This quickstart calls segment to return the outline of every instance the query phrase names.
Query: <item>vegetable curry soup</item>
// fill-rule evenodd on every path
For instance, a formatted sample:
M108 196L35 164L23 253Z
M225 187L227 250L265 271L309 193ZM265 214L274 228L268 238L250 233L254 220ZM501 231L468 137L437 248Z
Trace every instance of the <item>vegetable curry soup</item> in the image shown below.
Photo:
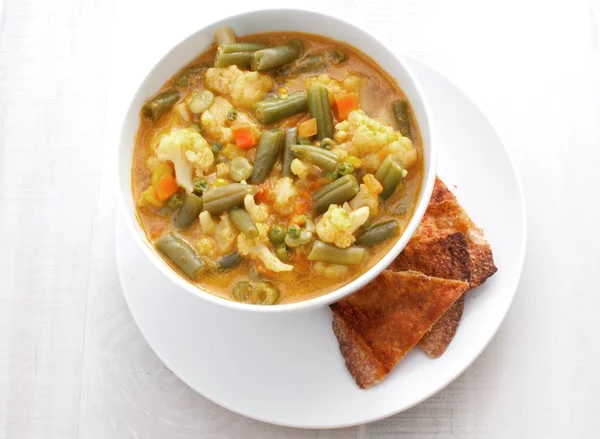
M365 273L392 248L413 215L423 176L423 162L419 131L408 101L394 80L371 59L348 45L319 36L299 33L267 33L237 38L230 29L220 29L215 36L216 44L174 75L154 96L149 98L142 109L133 158L132 183L138 218L150 241L167 263L183 277L208 292L230 300L265 305L299 302L331 292Z

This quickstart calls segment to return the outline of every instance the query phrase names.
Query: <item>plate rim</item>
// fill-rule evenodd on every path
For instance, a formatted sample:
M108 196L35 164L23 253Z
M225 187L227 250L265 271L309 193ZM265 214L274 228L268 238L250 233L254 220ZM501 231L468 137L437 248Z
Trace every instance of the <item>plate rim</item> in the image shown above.
M461 376L481 355L495 337L498 331L504 322L516 295L522 276L527 246L527 214L522 182L512 155L499 131L487 116L469 95L460 87L440 72L418 57L404 54L400 55L413 69L415 64L420 64L443 78L459 90L470 104L476 108L489 125L494 135L497 136L505 153L516 183L520 208L522 213L520 226L523 235L522 244L519 249L517 260L518 274L514 279L514 286L510 288L511 295L500 321L486 342L482 344L480 349L450 380L409 404L399 409L395 409L384 413L354 422L340 423L325 425L297 424L276 421L253 414L249 414L242 410L233 407L229 404L208 396L198 390L197 386L182 378L174 369L168 360L159 352L155 348L138 322L134 309L131 305L130 298L125 292L121 271L121 256L116 242L115 251L119 280L127 306L132 317L143 338L157 356L175 376L201 396L222 407L234 413L268 424L301 429L332 429L352 427L378 421L403 412L425 401L445 388ZM118 209L115 224L116 230L115 237L119 232L119 228L124 229L122 214ZM417 80L420 75L416 74Z

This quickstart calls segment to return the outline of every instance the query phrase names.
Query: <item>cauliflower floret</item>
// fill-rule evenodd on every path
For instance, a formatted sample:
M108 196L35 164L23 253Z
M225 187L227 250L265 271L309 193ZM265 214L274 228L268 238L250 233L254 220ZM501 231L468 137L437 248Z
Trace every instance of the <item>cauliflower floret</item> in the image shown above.
M274 82L270 76L256 72L248 72L242 74L234 83L231 89L230 95L234 104L238 107L248 109L252 108L253 104L263 99L269 91L273 88Z
M249 194L244 197L244 206L246 210L249 214L252 219L255 223L265 223L269 219L270 215L270 210L268 205L262 203L258 205L255 203L254 196Z
M347 120L336 125L335 139L338 143L347 142L344 147L338 145L337 149L344 149L351 155L363 158L362 168L369 172L375 172L383 160L388 154L394 154L398 156L405 167L409 167L417 160L417 153L410 139L402 136L400 132L396 131L391 127L369 117L361 110L355 110L350 113Z
M311 166L308 164L297 158L295 158L290 165L290 169L293 174L297 176L302 180L306 180L311 170Z
M216 231L217 224L208 211L202 211L199 216L199 220L201 229L204 234L208 236L214 235Z
M331 278L339 277L343 277L348 273L349 269L347 266L334 264L329 264L319 261L314 263L312 267L315 272L320 275Z
M263 99L269 91L273 88L274 82L270 76L262 73L254 72L246 72L233 65L226 68L209 68L205 74L205 86L210 90L214 92L230 96L232 101L235 106L248 109L255 103Z
M349 213L342 208L336 205L331 205L328 210L321 218L318 222L316 226L317 233L319 237L323 242L332 243L340 248L346 248L351 246L357 238L353 234L357 231L359 227L365 223L369 217L369 207L365 206Z
M305 87L308 87L312 85L320 85L325 86L328 90L329 100L333 102L335 98L348 93L358 93L362 84L362 77L350 72L344 80L340 81L333 79L326 74L322 74L306 78L304 82Z
M206 141L199 133L191 129L185 128L172 131L168 134L162 137L156 151L157 158L162 161L171 161L174 165L177 184L190 192L194 190L193 182L194 166L197 166L200 170L205 171L213 164L214 158L213 154Z
M218 140L223 143L229 143L233 141L233 136L232 129L229 127L231 122L227 119L227 114L233 107L224 97L216 96L212 105L205 111L201 114L201 122L204 132L211 138Z
M279 213L283 215L289 215L293 209L293 201L299 194L298 189L293 184L293 180L289 177L283 177L276 182L273 188L272 193L274 196L273 208Z
M360 189L356 196L349 202L350 206L353 210L357 210L365 206L369 208L369 216L372 217L376 216L378 212L379 203L378 194L370 191L366 184L361 184Z
M268 241L268 228L265 224L257 223L256 225L259 231L259 236L252 239L243 234L239 234L237 241L238 252L243 256L247 256L254 259L258 259L264 264L266 268L274 272L291 271L293 266L282 262L270 251L266 244Z
M221 220L216 227L215 232L215 237L219 251L222 254L228 253L232 251L234 247L235 241L238 236L237 230L231 222L227 213L225 213L220 216Z
M200 256L207 256L210 258L214 258L216 254L216 245L215 241L211 238L207 237L204 237L195 242L195 248Z
M219 163L216 167L216 174L218 178L229 178L230 174L230 169L228 164L223 163Z

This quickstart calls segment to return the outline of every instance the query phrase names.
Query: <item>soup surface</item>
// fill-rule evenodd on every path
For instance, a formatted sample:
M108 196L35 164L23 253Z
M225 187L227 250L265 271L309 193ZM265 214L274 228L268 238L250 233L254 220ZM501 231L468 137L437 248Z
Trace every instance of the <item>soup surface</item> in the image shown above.
M222 298L257 304L292 303L326 294L356 279L384 256L399 238L414 212L424 171L419 131L406 98L395 81L363 53L347 45L318 35L295 33L270 33L236 38L227 28L216 33L216 44L170 78L143 107L133 155L132 184L138 219L148 238L168 264L188 281Z

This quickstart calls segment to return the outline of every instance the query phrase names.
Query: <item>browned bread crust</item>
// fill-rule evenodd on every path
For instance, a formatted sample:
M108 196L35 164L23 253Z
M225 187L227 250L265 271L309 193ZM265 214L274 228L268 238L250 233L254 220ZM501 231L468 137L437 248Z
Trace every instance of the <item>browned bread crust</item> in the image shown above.
M340 350L344 358L348 369L360 388L368 388L381 381L389 372L424 335L469 287L467 282L432 277L413 271L398 272L384 271L379 277L351 296L331 306L333 313L333 329L340 345Z

